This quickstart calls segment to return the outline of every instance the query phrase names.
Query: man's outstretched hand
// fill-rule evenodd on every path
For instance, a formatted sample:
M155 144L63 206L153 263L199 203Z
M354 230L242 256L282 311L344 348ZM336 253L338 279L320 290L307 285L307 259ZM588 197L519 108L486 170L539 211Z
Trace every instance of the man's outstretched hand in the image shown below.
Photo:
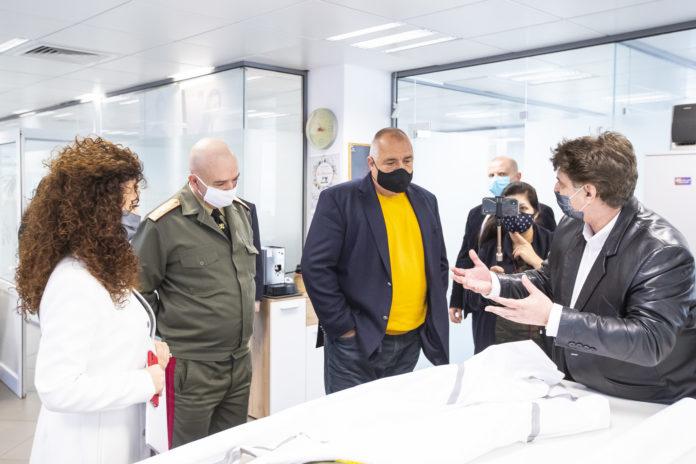
M453 279L460 284L466 289L480 294L484 296L490 294L492 287L492 282L489 268L481 261L474 250L470 250L469 255L475 267L467 269L452 268L453 275Z

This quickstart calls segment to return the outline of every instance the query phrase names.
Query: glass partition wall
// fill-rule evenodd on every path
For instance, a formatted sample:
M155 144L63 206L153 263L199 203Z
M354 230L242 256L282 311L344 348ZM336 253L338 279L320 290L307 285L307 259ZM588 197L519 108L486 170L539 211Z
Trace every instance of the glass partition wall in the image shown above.
M44 162L59 148L79 136L97 135L132 148L144 163L146 185L141 194L140 213L144 216L185 184L188 173L188 153L192 145L203 136L224 139L240 160L239 196L257 205L262 245L286 246L286 268L292 270L300 262L303 234L303 152L304 72L293 73L247 67L241 67L178 82L87 102L0 123L0 200L5 214L0 232L0 363L0 378L21 396L33 385L33 360L38 340L38 328L33 323L23 324L15 312L16 294L12 291L17 249L17 230L20 211L25 208L45 170Z
M639 161L639 177L643 175L644 155L669 151L672 105L696 102L696 29L644 38L424 74L399 73L395 83L396 124L413 137L416 159L414 181L433 191L438 198L450 264L454 263L460 247L468 211L489 194L485 167L493 156L508 155L518 162L524 179L537 189L540 201L554 208L558 219L561 215L554 198L553 189L555 178L550 161L551 149L563 139L612 130L620 131L633 142ZM458 363L473 353L470 329L453 325L451 329L451 359ZM643 197L640 181L636 196Z

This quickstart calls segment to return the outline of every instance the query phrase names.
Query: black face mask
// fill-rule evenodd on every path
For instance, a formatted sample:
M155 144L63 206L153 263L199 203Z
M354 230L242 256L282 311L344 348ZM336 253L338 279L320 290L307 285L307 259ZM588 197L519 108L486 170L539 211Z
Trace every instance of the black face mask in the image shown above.
M401 168L391 172L384 172L377 168L378 173L377 178L377 183L385 189L395 193L402 193L406 191L411 182L413 174Z

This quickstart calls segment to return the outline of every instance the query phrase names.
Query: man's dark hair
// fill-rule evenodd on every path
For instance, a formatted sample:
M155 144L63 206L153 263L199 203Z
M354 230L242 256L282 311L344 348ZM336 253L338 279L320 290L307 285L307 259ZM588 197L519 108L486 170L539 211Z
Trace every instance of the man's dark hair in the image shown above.
M590 184L595 185L599 197L608 205L612 207L623 207L633 195L638 177L636 156L632 145L626 137L616 132L607 131L597 136L585 136L569 140L565 139L553 149L551 161L555 170L561 171L567 175L575 186Z

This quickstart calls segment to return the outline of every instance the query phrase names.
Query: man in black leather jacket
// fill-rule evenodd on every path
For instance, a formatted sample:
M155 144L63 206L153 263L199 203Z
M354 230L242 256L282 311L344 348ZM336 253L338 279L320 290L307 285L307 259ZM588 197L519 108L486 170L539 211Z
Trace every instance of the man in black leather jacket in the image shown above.
M552 160L558 179L555 189L559 204L566 214L556 230L548 259L540 269L514 275L495 277L472 251L471 256L475 266L468 270L455 269L455 279L466 288L482 294L502 305L498 307L490 306L485 309L516 322L546 326L547 334L555 335L554 360L570 379L607 394L640 401L671 403L682 397L696 397L696 290L694 284L694 261L683 235L665 220L639 203L633 196L637 178L636 160L631 143L619 134L608 132L596 137L589 136L563 142L556 147Z

